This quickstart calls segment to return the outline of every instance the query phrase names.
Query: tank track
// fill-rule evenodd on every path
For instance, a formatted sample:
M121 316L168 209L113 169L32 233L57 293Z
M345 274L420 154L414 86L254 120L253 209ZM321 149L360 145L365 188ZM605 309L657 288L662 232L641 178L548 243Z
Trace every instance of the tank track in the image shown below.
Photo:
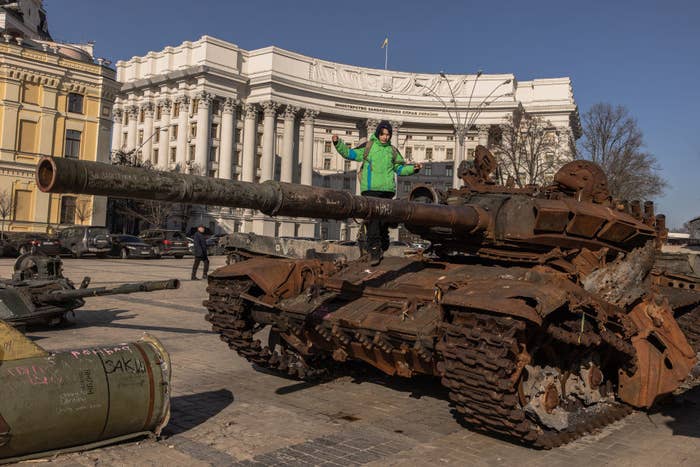
M539 448L549 449L572 441L587 433L616 421L631 413L633 409L627 405L615 403L602 403L595 407L599 410L583 412L576 419L575 424L560 432L548 428L531 419L521 407L518 386L521 371L527 359L524 341L526 325L523 321L506 317L498 317L473 312L453 310L453 324L444 323L444 336L437 346L445 360L438 365L443 373L442 383L449 389L449 396L455 405L456 418L481 431L516 439Z
M202 302L208 311L205 319L212 324L212 329L220 335L220 339L225 342L242 357L259 367L271 370L293 378L311 381L327 378L330 374L331 365L321 358L312 361L306 361L297 353L288 349L271 349L267 346L263 346L260 341L253 336L264 327L255 322L251 315L252 305L241 298L240 294L249 292L253 285L252 281L245 279L219 279L210 277L207 289L210 298Z

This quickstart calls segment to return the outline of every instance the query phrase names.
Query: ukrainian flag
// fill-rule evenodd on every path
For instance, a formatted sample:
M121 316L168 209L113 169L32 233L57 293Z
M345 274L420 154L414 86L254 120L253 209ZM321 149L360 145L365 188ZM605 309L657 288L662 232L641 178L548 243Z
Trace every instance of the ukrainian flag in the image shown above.
M381 48L385 48L388 47L388 35L387 35L381 45Z

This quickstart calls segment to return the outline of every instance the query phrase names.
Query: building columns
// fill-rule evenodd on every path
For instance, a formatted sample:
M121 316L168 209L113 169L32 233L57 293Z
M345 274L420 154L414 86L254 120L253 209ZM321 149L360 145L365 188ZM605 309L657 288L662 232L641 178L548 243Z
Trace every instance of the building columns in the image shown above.
M264 114L263 132L262 151L261 172L260 181L274 180L275 152L275 133L276 115L278 104L271 101L261 103Z
M112 153L122 148L123 143L122 140L122 133L123 131L122 126L123 112L121 109L115 108L113 110L113 121L112 142L111 147Z
M139 112L139 108L135 105L132 105L126 108L128 115L128 126L127 143L126 150L129 151L136 149L137 135L137 121Z
M257 108L255 104L245 104L243 111L244 115L243 148L243 155L241 181L252 182L255 180L255 165L256 135L257 133L256 128Z
M282 155L280 181L291 183L293 180L294 164L294 156L293 152L294 148L295 120L300 108L287 105L284 114L284 125L282 147Z
M398 149L399 145L399 130L404 122L398 121L391 121L390 123L392 126L392 130L391 144Z
M488 144L490 125L478 125L477 130L478 128L478 144L483 146L488 148Z
M142 158L143 162L147 161L154 162L152 158L153 137L153 128L154 106L153 102L146 102L141 107L141 109L144 113L144 124Z
M226 98L223 105L221 121L220 159L219 162L219 178L226 179L232 179L233 156L235 141L235 131L234 127L235 121L235 110L237 103L236 99L230 98Z
M208 169L209 155L210 114L210 109L213 98L211 94L203 91L196 95L198 101L196 141L195 154L195 163L198 167L200 171L200 175L206 176L210 173Z
M189 108L190 98L186 95L180 95L175 99L175 103L178 107L178 123L176 153L176 163L179 167L181 172L185 172L186 164L188 156L188 136Z
M168 168L170 164L170 152L169 148L170 136L170 121L172 102L170 99L166 98L159 102L160 108L160 114L159 145L157 166L162 169Z
M303 150L301 166L301 174L300 183L304 185L311 186L313 182L313 155L314 143L315 119L319 112L311 109L306 109L302 121L304 129L303 142ZM315 234L316 221L310 219L305 222L300 222L300 227L298 232L299 236L313 238Z

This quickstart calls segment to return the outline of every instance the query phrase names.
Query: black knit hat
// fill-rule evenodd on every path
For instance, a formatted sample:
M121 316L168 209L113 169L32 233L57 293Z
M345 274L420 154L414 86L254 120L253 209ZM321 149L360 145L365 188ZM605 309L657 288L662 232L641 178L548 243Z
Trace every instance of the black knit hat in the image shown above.
M377 125L377 126L375 130L375 137L379 138L382 128L388 129L387 130L391 139L393 132L393 131L392 127L389 121L383 120Z

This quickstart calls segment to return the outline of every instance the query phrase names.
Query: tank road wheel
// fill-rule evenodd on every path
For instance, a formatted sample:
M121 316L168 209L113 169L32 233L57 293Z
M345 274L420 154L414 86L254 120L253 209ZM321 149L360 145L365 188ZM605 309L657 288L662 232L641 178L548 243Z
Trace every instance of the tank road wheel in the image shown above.
M601 363L599 354L616 354L611 349L598 346L587 347L571 345L549 338L542 328L514 318L451 309L451 321L443 324L444 334L437 347L444 360L439 365L443 384L450 390L449 397L455 405L455 417L469 426L491 434L504 435L534 446L547 449L566 443L625 416L632 411L629 406L615 402L612 381L607 379L606 374L616 374L618 362L609 360Z
M255 305L241 298L240 294L245 293L255 296L255 285L248 279L219 279L210 276L208 287L209 299L203 302L209 311L205 318L212 324L212 329L220 335L221 340L227 343L231 349L257 366L272 370L290 377L306 380L318 380L328 376L332 360L321 355L305 358L286 342L294 339L290 334L286 340L276 329L271 329L267 347L263 346L260 340L255 338L256 334L264 329L267 325L255 321L252 316Z

